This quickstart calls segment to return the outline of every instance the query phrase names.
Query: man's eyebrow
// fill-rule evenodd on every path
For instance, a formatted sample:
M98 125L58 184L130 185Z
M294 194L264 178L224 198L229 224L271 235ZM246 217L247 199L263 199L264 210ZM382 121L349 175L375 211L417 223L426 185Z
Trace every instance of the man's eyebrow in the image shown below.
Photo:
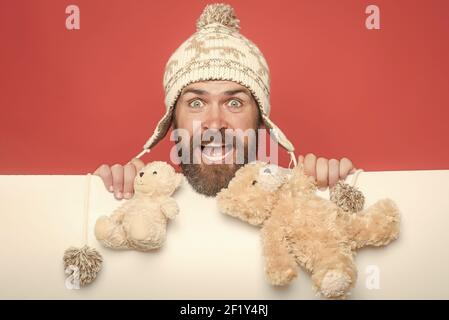
M189 88L190 89L185 89L182 94L183 95L189 93L191 93L199 95L204 95L209 94L207 91L199 89ZM234 90L228 90L223 92L223 94L230 96L239 93L243 93L249 96L250 96L248 90L242 89L236 89Z
M208 94L208 92L204 90L199 89L195 89L191 88L193 89L185 89L183 93L181 94L183 95L187 93L193 93L199 95L203 95Z
M251 95L249 94L248 90L242 89L236 89L234 90L230 90L223 92L223 94L228 95L233 95L239 93L243 93L249 96Z

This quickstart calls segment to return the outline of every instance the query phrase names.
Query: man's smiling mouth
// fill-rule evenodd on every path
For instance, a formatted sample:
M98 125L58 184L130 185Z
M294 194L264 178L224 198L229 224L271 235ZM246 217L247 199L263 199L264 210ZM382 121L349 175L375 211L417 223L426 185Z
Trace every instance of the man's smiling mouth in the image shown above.
M208 163L224 163L223 160L229 155L230 155L233 150L234 149L232 144L226 144L228 145L212 143L209 143L205 145L201 145L201 152L203 159L207 160Z

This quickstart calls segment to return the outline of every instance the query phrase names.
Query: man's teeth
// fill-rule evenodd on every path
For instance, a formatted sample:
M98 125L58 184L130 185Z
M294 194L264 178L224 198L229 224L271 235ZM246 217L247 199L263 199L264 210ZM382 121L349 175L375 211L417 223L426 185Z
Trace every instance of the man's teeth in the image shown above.
M221 144L214 143L210 143L206 145L203 146L206 147L222 147L225 145Z
M219 145L210 144L203 146L202 151L203 156L210 161L218 161L224 159L232 150L232 145L225 145L227 146Z

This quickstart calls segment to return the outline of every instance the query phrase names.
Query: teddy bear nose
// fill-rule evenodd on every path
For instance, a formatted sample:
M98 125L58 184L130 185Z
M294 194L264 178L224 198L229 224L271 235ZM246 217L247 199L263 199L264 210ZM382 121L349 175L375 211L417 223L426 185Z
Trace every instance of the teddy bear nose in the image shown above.
M141 178L144 174L144 172L140 172L139 175Z

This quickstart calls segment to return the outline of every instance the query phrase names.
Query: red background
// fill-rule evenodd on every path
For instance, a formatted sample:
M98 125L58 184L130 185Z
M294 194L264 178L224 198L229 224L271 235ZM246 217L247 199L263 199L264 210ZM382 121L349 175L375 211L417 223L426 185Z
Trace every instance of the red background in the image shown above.
M268 61L272 77L272 117L296 146L297 155L311 152L327 158L349 157L355 165L368 171L391 170L449 169L449 58L449 1L439 1L373 1L278 1L229 1L241 22L241 32L257 44ZM195 23L207 1L114 1L110 0L36 1L14 1L0 0L0 174L82 174L93 171L102 163L125 163L138 153L164 112L162 78L164 67L171 53L195 31ZM69 31L65 27L65 7L74 3L80 7L81 29ZM380 7L381 30L365 29L365 7L373 3ZM172 143L167 136L144 160L167 160ZM287 164L287 157L283 152L282 163Z

